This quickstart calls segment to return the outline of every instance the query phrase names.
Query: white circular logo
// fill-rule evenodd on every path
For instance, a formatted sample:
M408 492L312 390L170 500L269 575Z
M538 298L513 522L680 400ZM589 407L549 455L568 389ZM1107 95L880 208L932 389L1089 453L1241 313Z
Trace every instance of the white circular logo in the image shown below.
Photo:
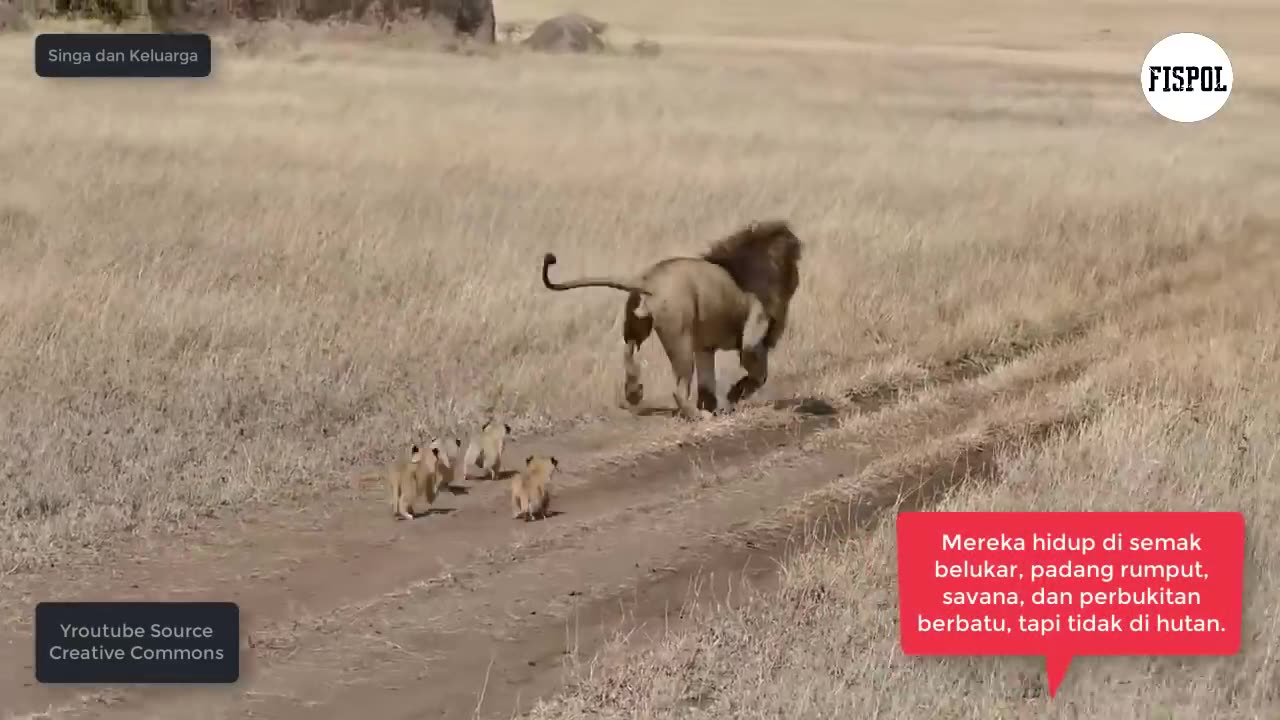
M1196 33L1179 33L1167 37L1155 44L1146 56L1141 71L1140 80L1144 95L1153 109L1165 118L1182 123L1192 123L1207 119L1219 111L1227 101L1233 84L1232 66L1226 52L1212 39Z

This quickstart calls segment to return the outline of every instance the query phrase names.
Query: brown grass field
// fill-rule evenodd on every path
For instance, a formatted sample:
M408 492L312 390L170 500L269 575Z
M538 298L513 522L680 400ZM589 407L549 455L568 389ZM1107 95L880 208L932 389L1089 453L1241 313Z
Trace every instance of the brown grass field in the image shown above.
M0 709L17 718L461 717L608 718L1280 718L1280 504L1280 49L1280 6L1267 2L824 0L731 3L504 0L499 20L534 20L574 8L611 22L619 47L642 35L664 45L660 57L535 55L510 46L474 55L440 52L410 27L385 36L276 27L254 52L219 43L210 80L45 80L31 72L31 34L0 35L0 351L0 661ZM908 658L899 650L892 505L922 484L916 503L943 510L1244 510L1248 530L1242 653L1220 658L1077 657L1056 699L1046 696L1041 658ZM800 291L766 388L735 414L695 424L621 410L620 292L547 293L537 277L543 252L557 252L559 277L635 268L667 255L695 252L749 220L785 217L805 243ZM35 685L30 669L32 603L76 599L235 599L244 611L243 679L231 688L66 688ZM512 468L533 448L560 454L556 517L529 524L511 522L505 486L474 479L438 516L393 523L378 492L349 490L350 475L432 435L467 434L492 415L513 425ZM1237 86L1217 116L1187 127L1156 116L1137 87L1140 63L1154 41L1183 30L1209 34L1231 54ZM657 340L644 346L647 402L669 407L673 382Z

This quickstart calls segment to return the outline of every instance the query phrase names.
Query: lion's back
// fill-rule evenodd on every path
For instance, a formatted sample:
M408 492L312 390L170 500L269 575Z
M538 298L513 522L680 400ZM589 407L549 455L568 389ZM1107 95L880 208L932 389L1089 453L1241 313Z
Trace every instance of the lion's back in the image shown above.
M658 321L659 326L692 328L703 346L713 346L726 350L736 348L739 342L740 327L745 322L749 299L725 268L700 258L678 257L665 260L652 267L645 284L653 293L645 302Z

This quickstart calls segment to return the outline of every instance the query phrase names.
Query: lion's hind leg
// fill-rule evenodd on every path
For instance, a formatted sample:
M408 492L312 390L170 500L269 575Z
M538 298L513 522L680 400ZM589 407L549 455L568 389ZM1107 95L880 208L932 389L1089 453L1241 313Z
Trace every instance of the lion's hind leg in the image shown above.
M642 307L642 297L637 293L631 293L628 297L625 308L623 322L623 334L626 345L624 351L624 394L627 403L634 407L642 402L644 389L641 377L639 361L636 356L641 346L651 333L653 328L653 319L647 308Z
M512 497L512 501L513 519L522 519L525 515L525 509L521 497L517 492L513 492Z
M691 338L681 335L673 336L659 328L658 336L668 357L675 380L676 387L674 398L679 414L686 419L695 420L704 417L691 399L694 384L695 362L695 353Z
M714 413L717 409L717 390L715 360L715 351L698 351L695 356L695 365L697 381L697 405L699 409Z

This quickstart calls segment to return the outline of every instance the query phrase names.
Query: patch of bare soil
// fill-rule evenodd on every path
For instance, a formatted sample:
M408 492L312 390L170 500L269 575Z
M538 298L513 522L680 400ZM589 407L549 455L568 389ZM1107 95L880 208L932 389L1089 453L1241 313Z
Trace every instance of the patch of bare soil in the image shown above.
M15 576L5 581L0 666L15 669L0 679L0 698L14 716L109 718L338 718L507 717L560 686L567 662L596 650L611 632L652 633L679 621L687 601L725 601L742 582L766 582L784 553L831 532L846 536L902 500L922 504L960 480L994 476L994 449L1002 443L1031 443L1075 427L1090 411L1050 400L1124 339L1098 331L1111 310L1134 317L1260 269L1256 254L1268 247L1253 242L1225 261L1219 254L1173 260L1134 283L1113 308L1094 308L1058 334L1036 344L994 348L939 363L924 382L857 387L836 407L803 397L752 408L696 426L659 416L629 418L559 437L514 439L508 463L534 449L560 456L553 517L529 524L511 519L507 483L470 479L461 494L445 496L439 512L411 522L392 521L378 491L336 493L315 506L283 507L213 524L179 542L137 539L111 567L70 568L55 580ZM242 609L242 678L235 686L95 688L40 686L33 681L30 618L35 602L44 599L235 600Z

